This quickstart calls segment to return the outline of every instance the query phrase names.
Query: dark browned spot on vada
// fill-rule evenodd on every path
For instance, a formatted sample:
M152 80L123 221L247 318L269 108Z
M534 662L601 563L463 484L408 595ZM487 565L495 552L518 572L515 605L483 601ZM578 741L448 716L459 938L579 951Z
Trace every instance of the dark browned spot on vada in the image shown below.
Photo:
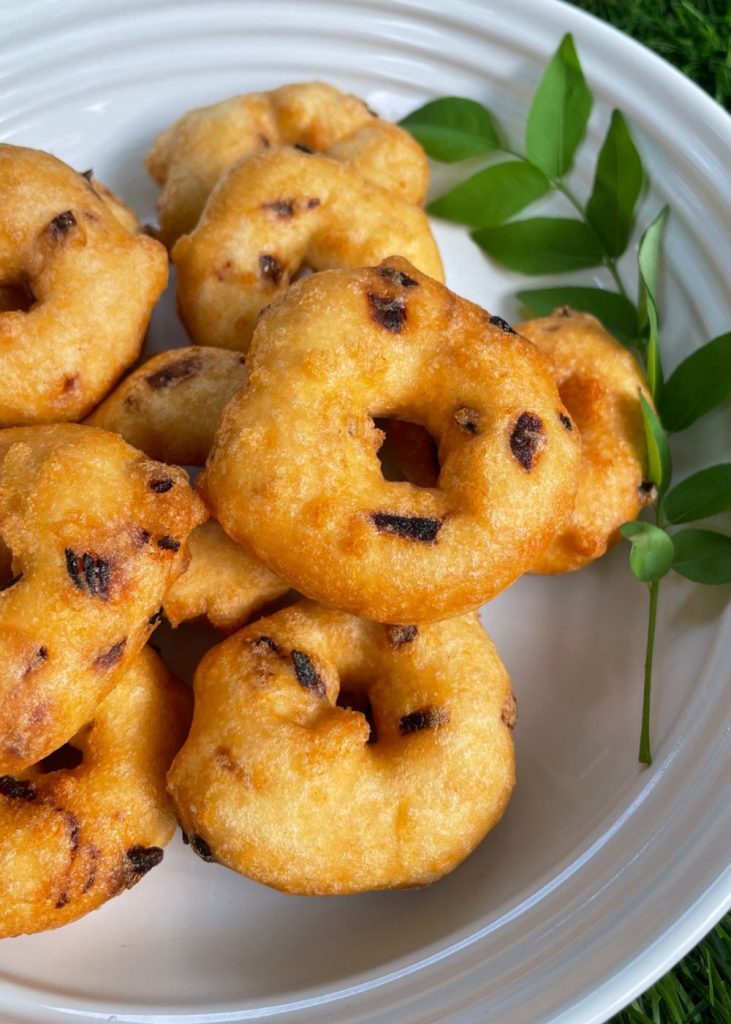
M418 635L419 631L417 625L396 625L386 627L388 642L393 649L398 649L403 646L412 643Z
M71 228L76 226L77 222L75 217L70 209L61 213L51 221L47 230L49 235L54 241L64 237Z
M401 735L406 735L423 730L436 728L449 723L449 711L445 708L426 707L409 713L401 717L399 721L399 731Z
M11 588L20 581L23 577L23 573L21 572L7 580L0 582L0 592L7 590Z
M126 646L127 640L124 638L106 651L97 656L94 660L94 667L102 670L106 670L114 666L121 658Z
M180 546L180 542L176 539L168 535L166 535L158 540L157 545L160 549L175 552L179 550Z
M216 861L209 845L205 839L199 834L193 834L189 839L189 844L195 853L203 860L210 863Z
M508 729L513 730L517 721L517 702L513 693L511 692L504 705L501 712L501 721L505 724Z
M162 476L160 477L156 477L150 480L149 485L150 490L156 493L165 493L171 489L174 485L174 481L169 477Z
M260 275L263 280L275 285L280 283L283 273L283 267L279 260L270 254L260 254L259 261Z
M262 635L252 641L252 648L255 653L259 654L272 652L277 653L279 648L275 641L269 636Z
M407 318L406 308L404 300L400 297L392 298L388 296L384 296L369 291L367 295L371 319L391 333L400 333Z
M310 657L304 652L297 650L292 650L291 655L296 677L299 684L304 688L311 691L320 697L326 697L326 688L324 682L318 673Z
M465 433L474 434L478 432L480 421L480 413L476 410L463 406L456 410L454 417L457 424Z
M293 216L294 212L294 201L282 199L269 202L262 204L263 208L271 210L279 219L287 219Z
M573 431L573 425L571 420L569 416L563 413L559 414L560 421L564 428L568 431Z
M407 274L395 268L386 266L377 269L378 274L385 279L390 280L398 284L402 287L407 288L418 287L418 282Z
M126 856L131 866L133 872L136 876L141 877L163 861L164 853L162 848L155 846L147 847L140 845L135 845L126 851Z
M29 801L35 800L38 794L36 789L29 780L18 779L9 775L0 776L0 795L10 799Z
M146 378L146 382L151 389L162 389L175 382L189 378L202 369L202 360L197 357L187 357L171 364L157 372L150 375Z
M513 328L509 323L499 316L495 315L491 315L487 318L490 324L497 327L504 332L512 334L517 334Z
M530 471L533 467L536 457L545 444L545 436L543 422L540 417L533 413L525 412L519 416L511 434L510 441L511 450L515 458L525 470Z
M377 512L370 515L379 533L385 533L425 543L434 543L438 533L444 523L440 520L427 517L407 516L383 512Z
M658 493L658 489L654 482L647 480L640 483L638 490L642 504L654 504L657 499Z
M86 551L80 555L67 547L65 554L67 572L74 586L78 589L87 591L90 595L100 597L104 600L108 598L111 579L111 564L110 560L94 556Z

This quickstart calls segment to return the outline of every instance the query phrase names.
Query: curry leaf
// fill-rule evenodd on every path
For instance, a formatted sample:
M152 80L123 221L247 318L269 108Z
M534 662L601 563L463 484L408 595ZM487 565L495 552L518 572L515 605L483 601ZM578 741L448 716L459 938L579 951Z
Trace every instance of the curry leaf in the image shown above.
M597 161L592 193L586 207L587 219L597 233L608 255L614 257L621 255L627 247L633 224L635 208L642 188L644 173L641 160L624 118L620 111L614 109L609 129Z
M665 497L663 505L663 512L668 521L675 524L685 523L709 517L731 509L731 463L712 466L694 473L672 489Z
M731 537L710 530L694 529L685 529L673 535L674 557L673 567L676 572L689 579L696 582L715 585L731 582Z
M448 163L492 152L500 147L500 141L490 113L479 103L471 99L458 97L445 97L430 102L410 113L400 122L424 148L428 155L439 161Z
M534 96L526 127L526 151L529 159L551 178L561 178L570 168L576 149L584 136L593 101L592 95L584 77L572 36L567 33L547 68Z
M511 269L530 275L549 273L560 273L597 265L602 262L602 251L594 233L584 222L578 220L542 217L515 221L500 226L483 228L472 233L472 237L479 246L495 259Z
M550 190L551 186L544 174L531 164L524 161L509 161L497 164L481 170L429 205L428 212L446 219L474 227L500 225Z
M724 401L731 393L731 331L712 340L686 358L671 375L665 386L660 406L663 422L669 431L682 431Z

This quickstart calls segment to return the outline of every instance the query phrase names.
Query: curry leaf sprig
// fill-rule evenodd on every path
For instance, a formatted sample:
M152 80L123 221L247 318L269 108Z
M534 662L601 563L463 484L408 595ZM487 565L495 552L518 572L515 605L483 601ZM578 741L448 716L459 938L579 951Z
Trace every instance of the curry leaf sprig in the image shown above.
M468 226L476 244L501 265L527 275L560 274L588 268L603 268L612 287L604 288L562 284L517 292L517 297L533 315L544 316L562 304L596 315L606 328L634 352L644 368L650 400L639 394L647 442L648 482L657 492L653 523L641 520L623 524L621 532L630 543L630 567L635 577L648 585L649 606L639 760L650 764L650 709L654 644L660 580L671 571L699 583L716 584L731 582L731 537L714 530L689 527L671 532L668 528L696 522L731 510L731 463L703 468L672 488L672 462L668 434L686 429L731 396L731 332L712 339L683 361L665 382L661 352L659 296L663 234L669 211L664 207L645 229L638 247L638 301L634 302L617 266L633 238L636 210L647 176L624 115L615 109L596 162L591 192L584 203L565 181L586 133L593 102L571 35L566 35L549 63L533 97L525 128L525 154L507 146L490 111L472 99L449 97L431 101L401 121L432 158L443 163L490 158L502 153L505 158L478 169L427 207L431 214ZM550 192L561 196L572 212L572 217L515 217Z

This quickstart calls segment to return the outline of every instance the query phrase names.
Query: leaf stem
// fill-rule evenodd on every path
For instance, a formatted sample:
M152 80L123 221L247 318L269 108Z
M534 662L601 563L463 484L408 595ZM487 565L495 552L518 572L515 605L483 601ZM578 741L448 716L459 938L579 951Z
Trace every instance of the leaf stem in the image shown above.
M617 267L616 260L608 254L601 240L588 220L583 206L574 193L562 182L556 179L551 179L552 186L565 197L581 216L596 238L604 254L604 263L611 275L619 292L624 298L629 299L628 293Z
M641 734L639 752L638 756L640 763L647 765L652 763L650 736L650 722L652 671L659 586L659 579L649 583L649 610L645 662Z

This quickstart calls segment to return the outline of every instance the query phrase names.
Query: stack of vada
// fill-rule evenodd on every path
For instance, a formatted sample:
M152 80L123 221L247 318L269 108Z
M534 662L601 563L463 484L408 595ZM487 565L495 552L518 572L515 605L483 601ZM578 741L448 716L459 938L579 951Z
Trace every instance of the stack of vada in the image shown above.
M560 573L585 567L617 541L619 526L652 500L639 399L648 392L636 361L590 315L567 310L516 326L449 291L423 204L428 182L427 160L416 142L356 99L320 82L242 96L187 113L158 137L145 163L161 191L159 235L177 269L177 305L193 344L153 356L112 385L137 357L151 308L165 283L164 245L141 233L132 214L103 186L42 153L0 146L0 180L16 181L16 233L7 258L0 335L11 340L5 358L26 366L29 341L59 309L71 275L85 275L91 299L59 319L61 338L84 337L130 293L129 305L91 356L69 344L38 370L35 392L0 400L0 560L6 571L0 594L1 693L0 730L0 936L54 927L72 920L133 884L160 861L177 819L193 853L287 893L329 895L430 884L458 865L502 818L515 784L515 704L510 678L476 611L526 572ZM191 696L144 643L164 616L178 629L202 617L225 635L199 662ZM37 196L18 184L29 166L37 173ZM398 472L383 473L385 439ZM193 491L182 467L203 467Z

